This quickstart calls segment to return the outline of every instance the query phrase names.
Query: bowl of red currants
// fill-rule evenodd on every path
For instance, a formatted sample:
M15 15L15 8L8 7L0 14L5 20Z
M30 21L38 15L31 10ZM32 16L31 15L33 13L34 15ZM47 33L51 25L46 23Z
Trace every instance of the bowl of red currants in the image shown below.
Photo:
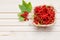
M55 22L55 10L53 6L46 5L42 5L40 6L36 6L34 9L33 22L33 23L35 26L44 27L53 25Z

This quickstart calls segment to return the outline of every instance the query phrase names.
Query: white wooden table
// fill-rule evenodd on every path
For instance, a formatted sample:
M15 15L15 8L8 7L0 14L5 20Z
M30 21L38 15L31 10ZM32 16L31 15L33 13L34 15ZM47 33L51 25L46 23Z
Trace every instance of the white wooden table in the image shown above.
M46 5L50 4L48 5L53 5L56 9L56 21L55 25L49 28L43 29L45 28L41 28L39 29L32 25L31 21L23 22L19 22L18 17L17 15L20 10L19 10L18 6L19 2L21 4L22 1L20 0L0 0L0 40L60 40L60 0L26 0L28 3L30 1L32 3L33 7L37 5L48 4Z

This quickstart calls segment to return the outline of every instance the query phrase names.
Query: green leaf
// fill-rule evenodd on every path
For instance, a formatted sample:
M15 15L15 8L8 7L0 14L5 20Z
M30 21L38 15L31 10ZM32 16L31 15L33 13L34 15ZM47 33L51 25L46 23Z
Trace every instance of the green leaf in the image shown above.
M24 5L19 5L20 10L23 12L27 9L26 8Z
M27 6L27 3L23 0L22 1L22 5Z
M23 0L22 1L22 5L19 5L19 9L20 8L22 12L27 11L27 12L31 12L32 8L31 2L27 3Z
M32 7L31 2L29 2L28 5L27 9L29 13L30 11L31 13Z
M25 6L26 10L24 11L31 12L32 8L32 6L30 2L28 3L27 3L23 0L22 1L23 3L21 4Z
M24 21L24 18L20 16L19 19L19 21Z

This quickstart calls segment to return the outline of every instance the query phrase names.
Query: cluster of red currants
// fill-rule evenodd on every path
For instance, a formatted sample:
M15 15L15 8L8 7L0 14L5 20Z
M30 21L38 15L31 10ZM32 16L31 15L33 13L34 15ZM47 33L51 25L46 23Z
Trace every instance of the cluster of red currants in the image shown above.
M55 18L55 14L54 7L50 6L42 5L44 6L39 6L35 7L34 12L34 23L37 24L45 25L54 23Z
M22 16L24 18L24 22L25 21L30 19L27 18L29 13L26 11L24 13L19 16Z

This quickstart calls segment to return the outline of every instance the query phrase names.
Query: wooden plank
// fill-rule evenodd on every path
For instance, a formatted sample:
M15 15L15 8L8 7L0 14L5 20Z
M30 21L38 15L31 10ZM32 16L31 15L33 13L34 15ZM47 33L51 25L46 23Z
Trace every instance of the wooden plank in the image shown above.
M0 32L60 32L60 26L53 26L45 28L38 28L34 26L0 26Z

